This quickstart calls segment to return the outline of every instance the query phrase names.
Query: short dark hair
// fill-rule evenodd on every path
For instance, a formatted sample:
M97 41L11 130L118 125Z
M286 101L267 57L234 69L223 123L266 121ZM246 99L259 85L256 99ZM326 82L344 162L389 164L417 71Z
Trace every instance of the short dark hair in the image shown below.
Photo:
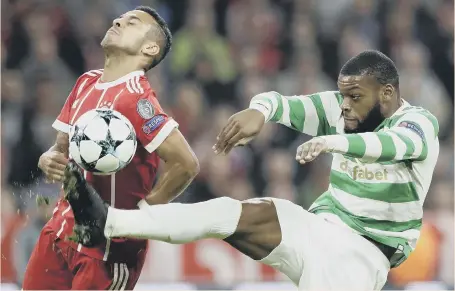
M159 57L155 58L154 59L150 66L146 68L146 72L147 71L156 66L164 59L170 50L172 45L172 35L168 26L165 20L160 16L156 10L150 7L146 6L139 6L134 9L139 10L147 13L154 18L158 25L163 38L163 47L161 47L162 51L160 53Z
M361 53L347 61L343 66L340 71L340 75L346 75L344 76L355 75L367 75L374 76L379 83L384 85L386 84L390 84L397 88L398 88L399 84L399 76L398 71L393 61L388 57L384 54L379 51L375 50L368 50Z

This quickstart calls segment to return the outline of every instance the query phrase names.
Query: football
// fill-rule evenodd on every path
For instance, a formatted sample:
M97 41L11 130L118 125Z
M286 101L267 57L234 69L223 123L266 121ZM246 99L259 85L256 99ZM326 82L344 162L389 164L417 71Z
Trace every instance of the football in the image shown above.
M69 139L70 139L69 152L70 157L83 169L92 173L102 175L110 175L124 168L132 159L136 151L137 144L136 135L133 126L129 120L119 112L109 109L93 109L80 116L70 130Z

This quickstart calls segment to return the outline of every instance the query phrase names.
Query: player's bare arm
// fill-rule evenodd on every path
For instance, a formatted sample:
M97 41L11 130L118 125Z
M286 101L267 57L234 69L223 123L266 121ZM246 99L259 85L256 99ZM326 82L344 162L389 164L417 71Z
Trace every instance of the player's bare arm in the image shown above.
M68 153L69 141L68 134L58 131L55 144L47 151L41 155L39 159L38 166L43 172L46 178L46 182L50 183L59 182L63 182L64 172L65 168L68 163Z
M341 95L335 91L327 91L308 95L290 96L286 96L274 91L259 93L252 98L248 109L239 112L230 117L226 125L221 131L213 148L216 154L227 154L236 146L242 146L251 141L254 137L258 135L265 123L270 122L279 123L299 132L314 136L333 134L334 124L340 115L340 109ZM315 110L316 106L319 106L324 103L322 110Z
M184 137L178 129L174 129L170 135L166 139L157 149L157 152L160 158L165 162L164 171L160 176L155 186L149 195L145 199L148 204L164 204L170 202L178 196L184 191L199 172L199 165L198 160L191 148Z
M216 154L227 154L236 146L242 146L248 143L258 135L265 123L264 115L260 111L249 108L232 115L229 119L225 127L222 129L217 137L217 141L213 148Z

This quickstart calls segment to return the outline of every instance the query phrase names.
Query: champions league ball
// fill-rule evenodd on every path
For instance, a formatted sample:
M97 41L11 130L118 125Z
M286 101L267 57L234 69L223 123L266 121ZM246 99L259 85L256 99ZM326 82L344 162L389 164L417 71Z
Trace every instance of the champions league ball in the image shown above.
M79 117L75 124L71 127L69 137L70 141L69 150L70 157L83 169L92 173L102 175L107 175L112 174L124 168L132 159L136 151L137 144L136 135L133 126L129 120L119 112L109 109L94 109L85 113Z

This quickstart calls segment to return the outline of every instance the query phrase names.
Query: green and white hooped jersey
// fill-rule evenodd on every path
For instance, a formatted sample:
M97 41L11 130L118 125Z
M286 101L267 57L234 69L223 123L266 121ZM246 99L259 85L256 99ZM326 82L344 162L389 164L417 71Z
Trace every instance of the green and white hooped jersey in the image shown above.
M404 261L415 247L422 223L423 204L430 185L439 152L438 132L439 128L437 119L428 111L420 107L412 106L403 99L403 104L391 117L386 119L374 132L351 134L344 134L344 121L341 115L340 105L343 97L336 91L328 91L306 96L283 96L276 92L267 92L254 96L249 107L259 110L266 116L266 120L282 124L300 132L313 136L319 136L326 139L333 157L330 175L330 188L314 202L309 211L315 213L331 213L336 215L348 226L355 231L396 249L396 253L391 260L391 266L396 267Z

